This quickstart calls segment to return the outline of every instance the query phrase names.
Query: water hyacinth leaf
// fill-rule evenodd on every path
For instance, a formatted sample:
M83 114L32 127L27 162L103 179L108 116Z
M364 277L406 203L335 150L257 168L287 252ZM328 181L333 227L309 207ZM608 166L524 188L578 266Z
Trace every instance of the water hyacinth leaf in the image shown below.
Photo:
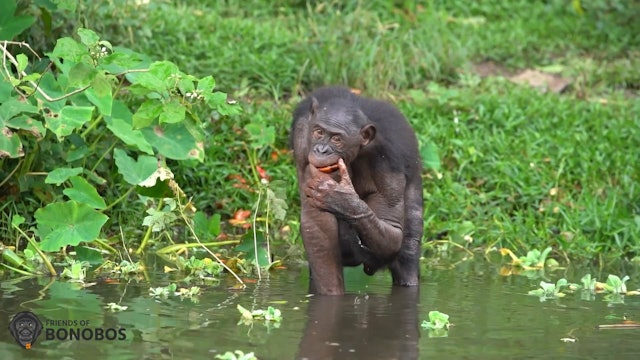
M60 185L68 179L73 176L79 175L83 170L80 166L75 168L59 168L55 169L48 173L47 177L45 179L45 184L53 184Z
M78 129L91 120L92 115L94 108L93 106L64 106L61 110L58 116L49 117L45 117L47 126L59 139L61 139L71 134L74 130Z
M144 155L140 155L137 161L127 155L125 151L120 149L114 149L114 157L118 171L123 177L126 182L133 185L137 185L139 184L148 178L155 172L158 167L156 158L151 156Z
M67 246L75 246L82 242L89 242L94 240L99 236L102 226L106 223L109 218L105 215L84 204L72 200L64 203L53 203L37 210L34 215L37 221L37 227L41 240L40 244L41 250L51 252Z
M97 191L88 181L81 177L77 176L74 176L69 179L74 187L63 190L63 193L71 199L90 206L96 209L102 209L106 208L106 204L103 198L99 195Z
M109 130L127 145L135 147L141 151L150 155L153 155L153 148L145 139L140 130L135 130L132 125L133 121L132 118L133 114L129 110L123 102L114 100L112 110L112 116L105 116L105 121Z
M175 124L165 124L151 128L146 128L141 130L146 140L162 155L174 160L179 160L196 159L201 162L204 160L204 151L202 142L197 142L193 135L187 129L184 124L179 123Z

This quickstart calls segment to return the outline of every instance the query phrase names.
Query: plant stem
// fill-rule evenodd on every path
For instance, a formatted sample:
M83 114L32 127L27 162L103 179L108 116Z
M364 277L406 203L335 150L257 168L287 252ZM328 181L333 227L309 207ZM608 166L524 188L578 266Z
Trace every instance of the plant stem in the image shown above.
M140 246L136 252L137 255L140 255L143 251L150 237L152 230L152 226L149 226L141 243ZM156 206L156 210L160 211L164 203L163 199L160 199L157 208Z

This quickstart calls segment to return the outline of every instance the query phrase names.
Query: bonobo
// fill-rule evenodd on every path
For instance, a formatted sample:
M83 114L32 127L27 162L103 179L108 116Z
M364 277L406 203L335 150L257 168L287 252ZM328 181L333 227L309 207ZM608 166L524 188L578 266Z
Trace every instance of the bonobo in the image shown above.
M357 96L345 87L324 87L315 91L298 105L293 114L290 144L293 148L301 201L301 233L310 268L310 292L320 294L344 294L343 267L363 264L364 272L371 275L385 266L390 269L394 285L418 286L420 249L423 230L423 201L421 179L422 164L414 131L401 113L389 103Z

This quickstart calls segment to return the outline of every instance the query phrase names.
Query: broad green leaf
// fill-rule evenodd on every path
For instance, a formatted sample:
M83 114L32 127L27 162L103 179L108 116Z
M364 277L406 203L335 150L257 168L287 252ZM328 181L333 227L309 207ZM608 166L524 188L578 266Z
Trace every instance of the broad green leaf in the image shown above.
M133 128L138 129L145 128L152 124L157 117L162 113L163 109L163 105L157 100L149 99L144 102L132 117L133 123Z
M2 4L0 7L0 40L11 40L32 25L35 21L35 17L31 16L16 16L15 13L17 6L15 0L2 0Z
M19 129L28 131L34 136L39 139L45 136L46 130L44 126L41 121L37 120L25 115L21 115L11 119L6 122L6 126L13 129Z
M220 232L220 214L216 214L212 215L210 219L207 219L207 215L202 212L198 210L193 216L194 231L201 241L209 241L209 239L215 238Z
M45 117L47 126L50 130L56 134L59 139L69 135L75 130L81 128L83 125L91 120L92 115L94 108L93 106L88 107L84 106L64 106L57 117Z
M6 127L2 127L0 130L0 159L7 157L10 158L15 158L24 156L24 153L20 139L17 135L13 133L10 129Z
M245 129L249 135L251 140L251 146L254 148L260 148L271 145L275 142L275 128L261 123L254 122L246 125Z
M28 64L28 59L26 55L22 54L19 54L15 56L18 63L18 67L17 71L21 73L21 72L25 71L26 68Z
M102 226L106 223L109 218L88 206L72 200L64 203L52 203L43 208L37 210L34 215L37 221L38 232L41 239L40 246L42 251L57 251L61 248L69 245L75 246L82 242L89 242L94 240L99 236Z
M227 96L225 93L219 92L212 93L210 92L206 92L202 94L204 97L207 103L210 107L215 108L221 105L225 105L226 103Z
M441 167L441 163L439 155L437 146L432 142L428 142L421 147L420 152L423 162L425 166L432 169L436 171L440 171Z
M256 257L256 249L253 234L249 232L242 237L241 243L236 246L234 250L246 253L245 258L250 260L255 261ZM266 243L264 237L262 233L257 233L257 255L259 266L265 267L270 265L270 260L265 248L264 244Z
M186 108L175 99L163 105L163 109L159 116L159 123L175 123L182 122L185 118Z
M22 216L17 214L13 216L11 221L11 225L15 227L18 227L25 222L26 219Z
M149 128L141 129L145 138L152 146L156 148L159 153L171 159L177 160L196 159L203 162L204 157L203 142L197 142L184 125L180 123L176 124L163 124L163 126L156 126Z
M163 198L172 197L174 193L172 189L169 186L169 180L165 180L163 181L156 179L155 183L156 184L150 187L146 186L136 186L136 193L142 196L144 196L159 199Z
M48 173L47 177L45 179L45 184L53 184L60 185L71 177L81 174L83 170L80 166L75 168L57 168Z
M4 121L6 121L22 113L29 113L38 114L38 107L34 106L27 102L20 101L16 98L12 97L9 97L0 104L0 127Z
M54 0L54 3L56 3L57 7L62 10L67 10L71 13L75 13L78 2L77 0Z
M141 151L148 154L153 155L153 149L149 143L146 140L140 130L134 130L132 126L132 114L123 102L115 100L113 103L112 117L105 117L105 121L109 130L116 136L126 144L137 148Z
M195 87L194 83L191 79L187 78L182 78L178 83L178 87L181 93L186 95L186 94L194 91Z
M132 83L136 84L153 91L162 92L167 90L164 79L163 77L159 77L156 73L147 72L137 73L135 77L132 78Z
M81 62L74 65L69 71L68 75L69 85L73 87L82 87L87 85L91 83L98 72L94 67L84 62Z
M116 47L116 51L102 58L99 68L104 69L113 74L123 72L128 69L133 69L138 68L145 63L141 55L128 49L122 49ZM133 74L127 74L128 76Z
M114 157L119 173L123 175L124 180L133 185L136 185L142 182L151 176L155 172L158 167L156 158L151 156L141 155L139 156L137 161L128 156L124 150L118 149L114 149Z
M65 155L65 160L68 164L69 163L79 160L85 157L91 152L87 146L86 145L82 145L82 146L72 149L68 150L66 154Z
M213 77L211 76L207 76L203 78L201 78L198 82L197 87L197 91L198 89L204 93L211 93L213 90L215 86L215 81Z
M158 79L162 79L164 84L163 89L172 88L177 84L178 78L174 77L177 75L182 76L177 66L173 63L169 61L158 61L151 64L149 68L149 73L154 76Z
M215 237L219 235L221 232L221 215L216 213L211 216L208 223L208 229L209 233Z
M103 257L100 251L93 248L82 246L75 246L76 256L76 260L80 262L84 262L85 261L92 265L101 265L104 261Z
M96 106L101 114L106 117L111 116L113 101L113 97L111 91L111 85L106 77L102 74L98 74L93 80L90 88L85 91L85 94L89 101Z
M48 54L51 57L59 58L60 59L69 60L75 63L80 63L84 57L88 62L90 58L88 50L85 46L73 39L69 37L65 37L57 40L56 46L52 52Z
M96 209L102 209L106 208L106 204L103 198L98 193L94 186L91 185L88 181L81 177L77 176L74 176L69 179L74 187L63 190L63 193L68 196L72 200L74 200L80 203L88 205Z
M93 31L89 29L83 28L79 28L77 31L82 43L88 47L91 47L96 45L100 39L99 35L97 34Z

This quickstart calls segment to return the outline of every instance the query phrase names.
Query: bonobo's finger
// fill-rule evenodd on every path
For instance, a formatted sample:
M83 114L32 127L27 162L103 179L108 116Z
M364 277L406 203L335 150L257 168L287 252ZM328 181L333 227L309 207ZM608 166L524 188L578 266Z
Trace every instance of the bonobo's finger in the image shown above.
M344 161L341 157L338 161L338 165L340 173L342 183L351 184L351 180L349 175L348 170Z

